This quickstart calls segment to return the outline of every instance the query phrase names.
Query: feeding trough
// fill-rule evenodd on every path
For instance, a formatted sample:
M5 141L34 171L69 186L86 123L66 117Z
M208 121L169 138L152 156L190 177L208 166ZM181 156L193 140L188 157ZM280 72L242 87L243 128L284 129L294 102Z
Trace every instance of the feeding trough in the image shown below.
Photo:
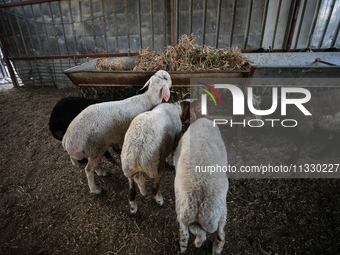
M108 90L113 87L122 86L129 86L134 85L139 86L143 86L156 71L141 71L125 70L121 71L105 70L96 70L97 62L103 59L96 59L75 67L65 70L64 73L76 86L80 94L84 95L86 90ZM251 76L253 68L252 66L246 70L213 70L191 71L169 71L172 81L173 87L190 87L190 78L247 78ZM133 69L138 56L131 56L129 57L123 57L109 58L105 60L115 62L119 62L132 69Z
M280 53L275 53L251 53L243 54L255 64L255 69L254 78L340 78L340 52L302 52L294 53L290 52Z

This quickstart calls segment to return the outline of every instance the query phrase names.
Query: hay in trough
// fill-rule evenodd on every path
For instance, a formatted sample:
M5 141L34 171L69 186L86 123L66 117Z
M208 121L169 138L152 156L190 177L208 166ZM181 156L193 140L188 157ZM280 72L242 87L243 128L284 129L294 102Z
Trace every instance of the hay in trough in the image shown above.
M138 71L153 71L162 69L168 71L189 71L212 70L244 70L249 68L251 61L242 55L240 50L236 47L217 49L207 46L200 47L193 42L197 37L193 38L192 35L189 36L185 34L180 37L178 46L167 46L166 50L158 51L153 51L149 52L148 49L141 50L135 67L133 70Z
M125 70L131 70L131 69L123 64L123 62L124 61L118 60L115 62L110 61L110 59L106 58L102 58L104 59L98 59L97 61L96 70L116 71Z
M208 46L201 47L193 43L197 37L193 38L193 36L184 34L179 39L178 45L174 46L167 46L164 50L158 51L148 51L148 49L141 49L133 71L155 71L159 70L174 71L191 71L214 70L245 70L249 68L251 61L241 54L241 50L237 47L234 47L218 49ZM105 58L97 61L96 70L119 71L117 70L131 70L129 67L125 66L121 60L113 61Z

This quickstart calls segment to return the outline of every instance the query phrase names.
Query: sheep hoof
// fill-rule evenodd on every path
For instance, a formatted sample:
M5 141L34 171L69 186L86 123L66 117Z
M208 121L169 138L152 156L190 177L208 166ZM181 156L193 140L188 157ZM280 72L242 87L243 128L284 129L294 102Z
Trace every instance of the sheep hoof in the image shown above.
M131 213L131 211L129 216L132 218L139 218L140 214L139 208L136 213Z
M95 170L96 174L99 176L106 176L107 172L104 168L104 170L100 169L101 170Z
M161 208L166 208L167 206L167 202L166 204L165 200L163 200L163 204L160 205L159 203L159 207Z
M194 240L194 244L196 248L200 248L201 247L203 243L201 239L196 237L195 242Z
M91 193L96 194L101 194L102 190L100 188L96 188L98 189L91 190Z
M180 246L180 252L183 253L187 250L187 246Z

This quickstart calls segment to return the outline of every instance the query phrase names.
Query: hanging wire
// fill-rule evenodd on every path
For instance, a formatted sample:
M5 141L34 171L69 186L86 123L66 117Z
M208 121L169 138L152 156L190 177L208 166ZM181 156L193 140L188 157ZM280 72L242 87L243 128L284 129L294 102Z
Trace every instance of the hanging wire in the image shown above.
M0 9L2 11L17 17L25 19L29 21L40 23L49 24L71 24L85 22L91 20L92 20L106 16L107 16L120 11L124 9L137 2L139 0L136 0L119 9L105 14L100 15L95 17L82 20L78 21L66 22L52 22L40 21L32 19L30 19L24 16L16 14L12 12L8 11L3 8Z

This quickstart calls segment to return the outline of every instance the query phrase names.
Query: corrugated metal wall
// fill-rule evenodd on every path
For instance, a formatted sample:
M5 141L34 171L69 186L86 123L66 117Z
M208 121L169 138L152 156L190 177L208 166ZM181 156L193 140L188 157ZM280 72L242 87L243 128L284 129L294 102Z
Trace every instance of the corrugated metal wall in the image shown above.
M161 50L171 43L171 8L170 0L93 0L85 1L75 0L47 1L47 2L4 0L0 3L0 28L5 47L20 77L25 85L48 85L62 87L73 86L64 76L62 70L90 60L82 57L92 54L88 57L98 57L111 53L129 53L138 52L140 48L149 48L149 50ZM177 40L182 34L193 34L198 37L195 41L200 45L207 45L219 48L231 46L237 46L244 50L255 50L262 47L283 50L287 48L289 35L293 18L294 5L298 0L174 0L176 5L175 13L176 23L175 31ZM339 31L340 23L340 0L300 0L295 31L292 43L291 49L298 49L309 47L316 49L334 47L340 47ZM60 60L55 56L64 56Z

